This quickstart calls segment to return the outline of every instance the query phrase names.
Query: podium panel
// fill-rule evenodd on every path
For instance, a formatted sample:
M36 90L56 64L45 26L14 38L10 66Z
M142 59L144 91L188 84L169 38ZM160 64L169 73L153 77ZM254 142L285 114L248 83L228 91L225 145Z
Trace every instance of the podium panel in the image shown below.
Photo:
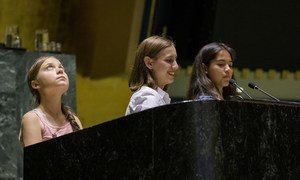
M58 178L67 179L92 179L96 178L107 179L267 179L294 179L300 176L300 159L299 155L300 139L300 105L296 103L278 103L259 101L186 101L150 109L101 124L70 134L24 148L24 178L31 179L54 179Z

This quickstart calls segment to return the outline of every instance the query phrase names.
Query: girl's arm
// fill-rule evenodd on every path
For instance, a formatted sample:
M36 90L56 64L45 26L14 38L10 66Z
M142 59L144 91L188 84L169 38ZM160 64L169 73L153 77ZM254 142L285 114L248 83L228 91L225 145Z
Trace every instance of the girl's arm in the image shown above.
M32 112L28 112L23 116L21 125L20 136L20 140L22 143L24 147L41 142L42 142L42 125L40 121L38 116L34 113Z

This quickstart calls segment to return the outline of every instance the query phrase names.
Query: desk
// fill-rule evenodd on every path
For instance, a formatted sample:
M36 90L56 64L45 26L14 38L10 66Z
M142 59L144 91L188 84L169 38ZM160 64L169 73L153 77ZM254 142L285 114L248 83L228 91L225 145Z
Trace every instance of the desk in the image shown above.
M157 107L116 119L76 132L24 148L24 179L31 179L154 179L186 179L190 180L207 179L294 179L300 178L300 155L299 151L300 143L299 131L300 127L300 104L264 101L186 101Z

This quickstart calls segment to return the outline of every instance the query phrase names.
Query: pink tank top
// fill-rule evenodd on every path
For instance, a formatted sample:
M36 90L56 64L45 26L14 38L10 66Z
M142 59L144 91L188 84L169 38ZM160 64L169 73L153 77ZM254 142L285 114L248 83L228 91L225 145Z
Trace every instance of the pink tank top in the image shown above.
M48 122L46 120L45 114L40 111L37 109L33 109L33 112L38 116L44 127L42 133L42 140L44 141L57 137L73 132L72 126L71 126L70 122L60 127L58 126L54 126L52 125Z

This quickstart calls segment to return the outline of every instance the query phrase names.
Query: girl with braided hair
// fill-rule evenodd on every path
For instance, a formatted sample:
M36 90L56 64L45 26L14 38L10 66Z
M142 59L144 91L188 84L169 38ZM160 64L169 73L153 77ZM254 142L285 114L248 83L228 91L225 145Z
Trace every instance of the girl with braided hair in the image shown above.
M69 87L69 82L68 75L66 74L63 66L57 58L52 56L48 57L41 57L37 59L28 72L27 82L31 92L35 99L37 107L34 109L26 113L22 118L20 134L20 140L23 146L27 146L50 139L82 129L82 125L79 119L72 113L70 108L66 106L62 103L62 97Z

